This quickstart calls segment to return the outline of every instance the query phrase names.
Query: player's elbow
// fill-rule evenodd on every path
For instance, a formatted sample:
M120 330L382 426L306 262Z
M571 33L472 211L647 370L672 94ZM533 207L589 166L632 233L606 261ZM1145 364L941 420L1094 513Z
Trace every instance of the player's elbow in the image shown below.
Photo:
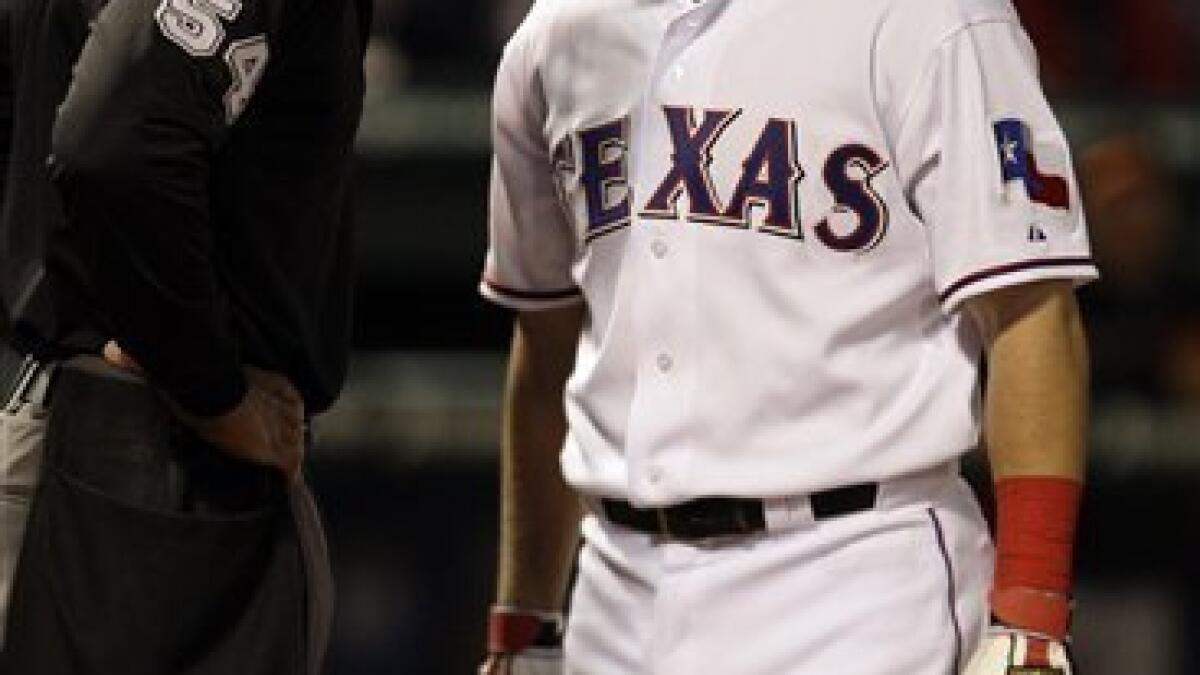
M121 138L121 134L105 131L74 117L65 110L54 126L49 167L53 179L66 195L83 194L106 194L117 196L144 177L144 162L139 160L127 139Z
M50 165L50 174L74 223L102 223L111 228L127 228L147 222L145 209L180 203L194 204L205 183L208 155L204 141L178 125L137 120L109 124L98 123L95 115L75 115L65 107L54 127ZM101 211L114 217L94 218L86 216Z

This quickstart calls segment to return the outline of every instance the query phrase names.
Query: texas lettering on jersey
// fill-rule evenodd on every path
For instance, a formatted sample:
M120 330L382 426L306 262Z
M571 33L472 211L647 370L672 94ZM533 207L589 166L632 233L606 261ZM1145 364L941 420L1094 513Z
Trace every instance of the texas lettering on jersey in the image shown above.
M636 213L643 219L684 220L693 224L743 229L798 240L804 240L798 186L807 175L798 160L798 130L795 121L773 118L766 121L749 148L719 148L723 133L740 121L741 109L703 109L670 105L662 107L671 143L671 167ZM630 225L635 205L628 174L629 119L623 118L581 130L558 145L555 153L560 195L567 194L562 178L577 176L585 205L585 241L590 242ZM871 182L890 165L877 152L862 144L846 144L829 154L820 173L834 201L833 209L810 228L821 243L834 250L848 252L872 250L883 238L888 226L888 209ZM741 176L724 197L714 184L710 170L717 152L740 152ZM680 214L680 198L687 196L687 212ZM852 224L834 227L833 216ZM754 211L760 215L755 225Z

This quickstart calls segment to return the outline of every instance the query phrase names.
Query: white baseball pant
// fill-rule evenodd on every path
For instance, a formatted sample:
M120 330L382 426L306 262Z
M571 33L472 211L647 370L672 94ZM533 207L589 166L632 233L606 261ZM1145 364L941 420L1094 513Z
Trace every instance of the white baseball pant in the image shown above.
M565 640L566 673L581 675L678 675L697 672L737 675L837 674L842 675L948 675L964 668L987 625L986 594L992 574L992 548L986 525L971 490L957 475L957 468L949 466L881 484L876 508L816 521L805 498L767 500L768 532L688 543L639 533L605 521L595 508L583 521L584 542Z

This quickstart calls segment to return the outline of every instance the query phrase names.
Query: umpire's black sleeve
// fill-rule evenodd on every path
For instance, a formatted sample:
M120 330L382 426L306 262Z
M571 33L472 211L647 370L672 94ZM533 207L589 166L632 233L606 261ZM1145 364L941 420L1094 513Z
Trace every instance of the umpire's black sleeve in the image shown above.
M0 0L0 208L2 208L7 191L8 175L14 119L14 79L12 54L13 48L11 0ZM0 326L4 325L0 319Z
M212 163L265 68L277 19L278 0L119 0L101 12L77 64L74 79L54 127L52 173L62 195L70 223L91 247L89 268L114 338L139 361L154 382L191 413L216 416L234 407L245 393L241 359L214 258L214 238L221 234L210 218L209 182Z

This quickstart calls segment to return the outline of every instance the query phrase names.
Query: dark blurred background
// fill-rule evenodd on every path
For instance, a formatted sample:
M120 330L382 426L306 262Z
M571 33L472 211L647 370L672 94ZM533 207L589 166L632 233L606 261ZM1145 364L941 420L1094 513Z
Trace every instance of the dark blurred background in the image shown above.
M484 616L491 592L496 513L495 477L499 395L510 317L478 299L475 288L484 250L490 80L501 45L528 8L528 0L377 0L376 39L367 58L371 91L359 142L360 282L357 294L356 357L347 392L336 409L318 424L319 447L312 473L326 512L339 588L339 610L329 670L335 675L472 673L481 651ZM1075 633L1079 670L1086 675L1200 673L1200 334L1200 89L1200 0L1016 0L1040 53L1044 82L1072 142L1103 279L1081 292L1095 358L1091 482L1081 524Z

